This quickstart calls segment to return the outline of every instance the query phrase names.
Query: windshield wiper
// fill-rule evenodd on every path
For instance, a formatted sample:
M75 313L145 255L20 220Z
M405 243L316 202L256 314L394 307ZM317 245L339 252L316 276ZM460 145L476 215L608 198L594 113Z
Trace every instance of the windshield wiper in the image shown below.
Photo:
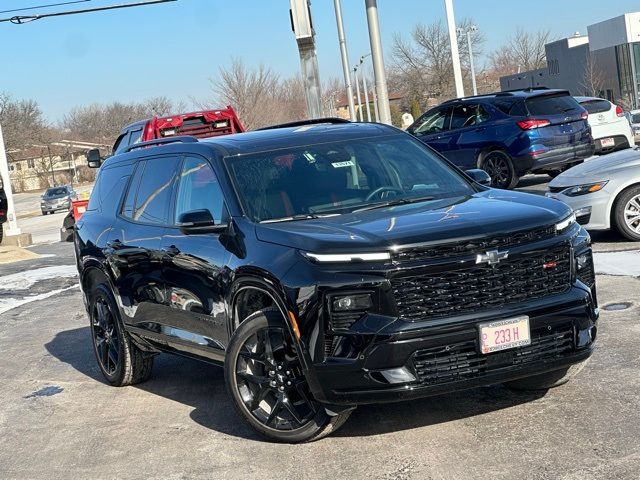
M354 213L393 206L410 204L433 200L437 197L431 196L425 196L423 197L403 198L391 200L374 204L353 210L352 213Z
M337 215L339 214L336 214L321 215L313 213L307 213L305 214L298 214L286 217L277 218L273 219L269 219L260 221L259 223L272 223L281 222L302 220L311 219L315 219L324 218Z

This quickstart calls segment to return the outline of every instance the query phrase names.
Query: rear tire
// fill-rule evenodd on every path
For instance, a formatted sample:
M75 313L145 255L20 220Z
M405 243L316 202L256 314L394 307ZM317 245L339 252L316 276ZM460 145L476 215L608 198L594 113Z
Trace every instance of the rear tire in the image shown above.
M114 297L107 282L93 285L89 293L89 306L90 328L94 350L98 364L106 380L113 386L123 386L136 384L146 381L151 375L154 357L139 349L131 340L128 334L124 329Z
M226 352L224 369L226 386L232 396L237 410L255 431L276 442L301 443L319 439L338 429L349 417L350 411L329 415L324 407L314 399L309 390L290 335L279 310L275 308L266 308L247 317L234 332Z
M518 391L547 390L565 384L580 372L584 368L588 361L586 360L562 369L557 370L515 380L504 383L509 388Z
M496 150L488 153L483 157L480 163L480 168L486 171L491 178L491 186L495 188L508 189L512 189L517 185L519 178L515 171L511 157L505 152L500 150Z
M640 185L629 188L621 193L617 200L614 209L613 217L616 228L626 238L633 241L640 241Z

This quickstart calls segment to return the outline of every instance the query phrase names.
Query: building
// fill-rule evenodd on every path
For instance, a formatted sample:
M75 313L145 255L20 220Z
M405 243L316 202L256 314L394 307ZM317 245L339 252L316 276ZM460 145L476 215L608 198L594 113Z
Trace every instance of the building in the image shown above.
M600 96L629 109L640 107L640 101L638 93L640 89L640 12L626 14L588 26L586 36L577 34L545 45L547 68L511 74L500 78L501 90L507 90L534 87L562 88L570 91L572 95Z
M46 145L33 145L25 149L7 151L9 173L13 191L18 192L44 189L55 185L74 184L89 180L94 176L95 172L88 168L86 160L86 151L92 148L104 148L105 146L92 143L64 140Z

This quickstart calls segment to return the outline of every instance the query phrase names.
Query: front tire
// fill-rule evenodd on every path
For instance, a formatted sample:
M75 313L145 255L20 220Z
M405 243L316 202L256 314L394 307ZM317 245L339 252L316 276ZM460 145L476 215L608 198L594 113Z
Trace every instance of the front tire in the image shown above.
M586 360L562 369L552 371L511 381L504 384L509 388L519 391L524 391L547 390L565 384L580 372L584 368L588 361Z
M480 168L486 171L491 178L491 186L495 188L508 189L512 189L517 185L519 178L515 171L512 160L508 154L499 150L495 150L485 155L480 164Z
M614 222L619 232L628 239L634 241L640 241L640 186L635 186L623 191L617 200L614 212Z
M276 308L268 308L252 314L243 321L233 334L225 358L225 383L232 396L237 410L255 431L276 442L299 443L322 438L338 428L347 420L350 411L330 416L322 405L313 398L308 386L291 337L280 313Z
M147 380L151 374L153 362L153 357L137 348L123 328L116 303L110 288L106 283L99 283L91 288L89 301L90 323L90 328L94 350L99 366L106 380L113 386L123 386L136 384Z

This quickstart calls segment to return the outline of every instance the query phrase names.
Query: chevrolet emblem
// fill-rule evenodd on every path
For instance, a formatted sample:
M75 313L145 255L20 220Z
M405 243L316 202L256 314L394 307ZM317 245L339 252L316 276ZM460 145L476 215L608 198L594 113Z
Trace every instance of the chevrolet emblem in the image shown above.
M493 265L499 263L500 261L508 258L508 251L490 250L483 254L478 254L476 258L476 264L484 263L488 263L489 265Z

